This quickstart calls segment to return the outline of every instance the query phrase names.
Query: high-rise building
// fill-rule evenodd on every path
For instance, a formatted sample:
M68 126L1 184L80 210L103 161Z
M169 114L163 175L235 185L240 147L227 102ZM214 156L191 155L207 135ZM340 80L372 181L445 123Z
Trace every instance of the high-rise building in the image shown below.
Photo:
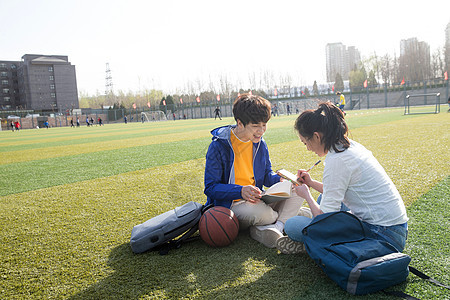
M341 43L328 43L326 46L326 63L327 81L331 82L335 81L337 72L342 76L343 80L348 80L350 71L354 69L355 65L357 67L361 60L360 54L356 47L352 46L347 47Z
M417 81L427 79L431 76L431 66L430 47L427 42L419 41L415 38L404 39L400 41L400 49L399 66L400 72L405 79L412 81Z
M446 47L450 47L450 22L449 22L446 27L445 32L445 43Z
M0 107L5 110L18 108L20 106L19 85L19 81L17 69L21 65L21 61L0 61L0 79L1 83L0 98Z
M22 57L22 61L0 61L0 78L2 86L2 90L0 96L0 108L4 110L27 109L32 110L61 111L68 109L79 108L78 96L76 80L75 66L70 63L67 56L53 55L42 55L26 54Z
M361 58L359 50L354 46L349 46L347 49L347 53L348 57L347 61L348 65L348 73L356 68L358 68L361 61Z

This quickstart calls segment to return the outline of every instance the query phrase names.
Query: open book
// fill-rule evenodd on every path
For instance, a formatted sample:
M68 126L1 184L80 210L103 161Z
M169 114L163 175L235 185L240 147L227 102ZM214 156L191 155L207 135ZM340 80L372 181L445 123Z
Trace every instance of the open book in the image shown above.
M290 197L291 193L292 183L289 181L282 181L273 185L265 191L262 195L261 200L268 204L282 200L285 200Z

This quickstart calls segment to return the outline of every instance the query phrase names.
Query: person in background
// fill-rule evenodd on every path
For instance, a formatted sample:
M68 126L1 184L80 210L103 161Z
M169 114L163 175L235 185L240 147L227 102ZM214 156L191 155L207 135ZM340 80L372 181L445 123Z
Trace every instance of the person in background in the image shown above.
M222 119L220 113L221 111L219 106L218 105L214 111L215 115L215 121L218 116L221 121Z
M344 111L344 108L346 103L345 100L345 95L338 91L336 94L339 96L339 100L338 105L339 109L344 113L344 117L346 114Z

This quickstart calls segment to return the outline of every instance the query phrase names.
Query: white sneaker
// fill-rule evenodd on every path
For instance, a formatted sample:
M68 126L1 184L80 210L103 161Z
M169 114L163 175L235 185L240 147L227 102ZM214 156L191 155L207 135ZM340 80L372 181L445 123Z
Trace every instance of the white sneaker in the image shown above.
M305 207L301 207L299 211L298 216L304 216L309 218L313 218L313 215L310 209L311 208Z
M286 254L293 254L304 253L307 251L306 250L303 243L291 240L288 236L284 236L279 238L276 242L276 247L281 253Z
M261 243L267 247L270 248L274 248L276 247L276 243L279 238L283 237L283 234L275 227L276 226L272 224L270 225L265 225L251 226L250 229L250 236L255 240Z

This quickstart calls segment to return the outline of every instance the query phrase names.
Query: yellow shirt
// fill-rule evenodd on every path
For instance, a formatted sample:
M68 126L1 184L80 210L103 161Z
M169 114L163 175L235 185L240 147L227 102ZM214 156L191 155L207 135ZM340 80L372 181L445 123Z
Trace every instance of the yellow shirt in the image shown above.
M252 141L244 142L237 137L232 130L230 137L231 142L234 153L234 164L235 184L242 185L242 186L251 185L255 186L255 182L253 168L253 145Z
M345 105L345 97L342 93L340 96L340 105Z

